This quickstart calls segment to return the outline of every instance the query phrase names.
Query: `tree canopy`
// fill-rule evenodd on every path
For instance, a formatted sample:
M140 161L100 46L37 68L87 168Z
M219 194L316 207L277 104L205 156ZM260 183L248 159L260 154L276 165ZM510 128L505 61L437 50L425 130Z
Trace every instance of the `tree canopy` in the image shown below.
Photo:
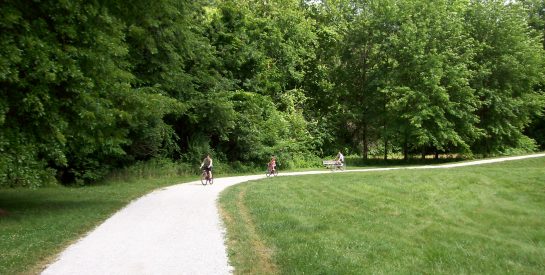
M158 157L195 163L207 152L225 162L261 165L272 153L294 166L298 160L334 154L338 150L363 157L401 155L405 157L430 154L499 154L545 148L544 39L544 2L536 0L513 1L491 0L335 0L312 1L294 0L271 1L243 0L170 0L103 1L51 1L5 0L0 5L0 186L39 186L48 182L87 183L102 179L110 170Z

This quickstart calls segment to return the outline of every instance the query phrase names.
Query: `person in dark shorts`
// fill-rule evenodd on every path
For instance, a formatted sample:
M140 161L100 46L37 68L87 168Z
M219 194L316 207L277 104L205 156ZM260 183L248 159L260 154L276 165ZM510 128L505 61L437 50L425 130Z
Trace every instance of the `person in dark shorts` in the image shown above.
M339 151L335 160L337 165L339 166L343 166L344 164L344 155Z
M209 175L210 178L213 178L212 173L213 161L209 154L207 154L207 155L202 162L200 168L201 169L205 170Z

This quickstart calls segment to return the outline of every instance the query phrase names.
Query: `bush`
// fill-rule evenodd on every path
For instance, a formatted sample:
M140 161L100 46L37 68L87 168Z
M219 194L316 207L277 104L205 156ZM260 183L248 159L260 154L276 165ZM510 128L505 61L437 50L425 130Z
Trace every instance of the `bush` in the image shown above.
M210 146L210 140L206 137L201 135L197 135L192 137L189 141L188 146L188 151L182 155L182 160L189 163L201 163L204 158L207 154L211 154L211 155L214 160L214 150Z
M175 162L169 159L161 158L153 159L147 161L140 161L131 166L113 171L106 177L106 181L110 180L119 181L125 181L137 178L139 179L144 178L144 179L185 176L190 175L198 175L198 167L181 161Z
M508 147L502 150L501 154L504 155L517 155L529 153L538 151L539 147L536 141L526 136L522 136L517 142L517 146L515 147Z
M19 145L13 144L13 146L6 148L0 147L0 187L29 187L34 188L47 185L56 184L57 182L55 178L55 169L47 168L47 164L43 161L39 160L36 155L36 149L31 145Z

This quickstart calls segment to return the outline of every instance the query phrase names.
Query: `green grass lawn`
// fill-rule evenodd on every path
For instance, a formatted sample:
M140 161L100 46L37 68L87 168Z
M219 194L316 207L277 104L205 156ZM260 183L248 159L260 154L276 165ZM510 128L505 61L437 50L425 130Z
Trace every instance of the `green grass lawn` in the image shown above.
M34 190L21 188L13 189L0 189L0 209L8 210L8 215L0 218L0 274L35 274L40 272L42 267L50 261L68 245L96 226L133 200L159 187L190 180L196 180L197 176L183 178L177 177L167 177L159 179L137 179L79 188L57 187L42 188Z
M229 258L237 273L324 274L545 274L545 158L450 169L410 170L357 173L333 173L324 175L272 178L231 187L223 193L220 202L227 228Z

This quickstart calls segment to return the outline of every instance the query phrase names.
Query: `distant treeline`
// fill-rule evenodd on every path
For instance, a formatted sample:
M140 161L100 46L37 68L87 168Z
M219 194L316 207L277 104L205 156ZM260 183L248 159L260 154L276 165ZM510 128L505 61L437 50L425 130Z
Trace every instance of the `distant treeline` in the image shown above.
M273 154L293 166L340 151L364 157L401 155L407 158L429 154L493 154L536 150L545 145L544 95L543 91L545 56L543 38L545 1L461 0L350 0L312 1L290 0L267 1L259 0L50 0L3 0L0 6L0 186L38 186L49 182L88 183L101 179L112 170L143 160L166 158L196 163L208 152L224 163L261 165Z

